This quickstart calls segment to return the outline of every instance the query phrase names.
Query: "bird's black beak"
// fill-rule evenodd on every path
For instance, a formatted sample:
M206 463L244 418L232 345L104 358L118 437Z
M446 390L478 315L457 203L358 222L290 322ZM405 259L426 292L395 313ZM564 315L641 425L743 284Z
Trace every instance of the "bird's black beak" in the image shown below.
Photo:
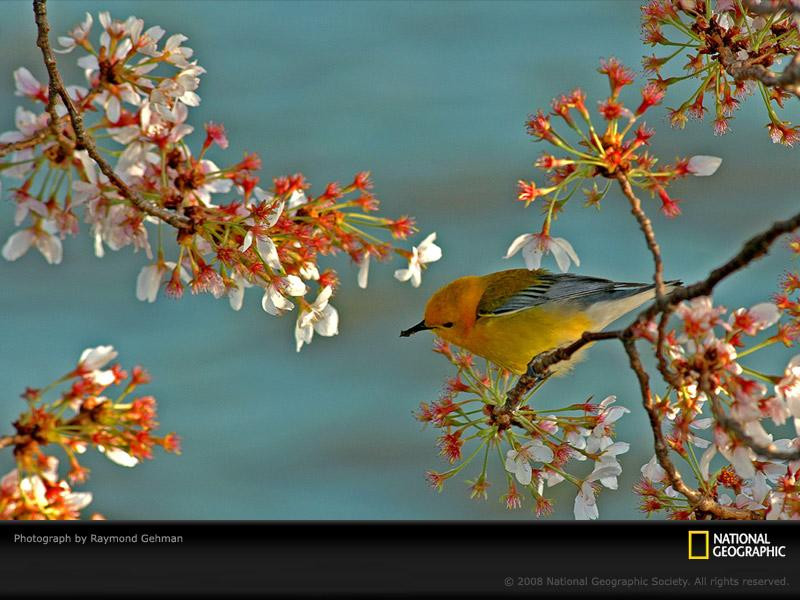
M424 320L423 320L412 327L405 330L401 331L400 336L403 337L408 337L415 333L426 330L432 329L433 328L426 325Z

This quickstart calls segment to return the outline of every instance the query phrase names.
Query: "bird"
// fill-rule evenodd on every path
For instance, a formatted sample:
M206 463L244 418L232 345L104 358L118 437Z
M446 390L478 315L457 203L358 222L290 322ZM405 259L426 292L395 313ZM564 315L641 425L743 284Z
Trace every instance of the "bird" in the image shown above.
M555 274L543 269L511 269L480 276L468 276L459 278L442 287L431 296L426 305L423 320L400 333L402 338L429 329L440 338L486 359L500 367L518 375L526 373L529 362L538 355L577 341L585 331L600 331L624 315L634 310L655 297L655 284L617 282L601 278L572 274ZM549 374L564 375L582 358L585 347L568 360L554 366ZM667 293L683 284L674 279L664 284Z

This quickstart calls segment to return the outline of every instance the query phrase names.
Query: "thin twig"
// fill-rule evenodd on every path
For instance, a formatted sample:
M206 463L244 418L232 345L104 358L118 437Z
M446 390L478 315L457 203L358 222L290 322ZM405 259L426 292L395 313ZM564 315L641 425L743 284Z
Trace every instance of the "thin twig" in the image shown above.
M649 383L649 378L642 364L633 338L627 338L623 340L623 345L629 358L630 367L635 373L639 384L645 410L649 418L654 437L654 450L659 464L664 470L673 489L686 497L696 515L700 518L706 515L712 515L718 519L751 520L758 520L763 518L760 514L754 511L721 505L713 499L687 485L669 456L669 447L663 433L662 424L662 418L658 407L654 402Z
M12 435L0 436L0 449L13 445L19 445L27 443L31 441L30 435L21 435Z
M791 461L800 459L800 447L790 450L781 450L773 443L765 444L758 441L746 432L742 423L725 413L718 396L706 381L704 385L701 380L701 389L710 400L712 412L716 420L729 434L733 434L736 438L750 448L761 458L767 458L775 460L787 460Z
M768 87L780 88L800 98L800 53L796 54L791 61L784 69L782 73L778 74L760 64L751 62L751 58L739 59L731 48L723 44L721 38L718 49L719 61L728 74L736 80L756 80ZM762 2L757 2L753 0L744 0L748 10L760 15L775 14L782 11L788 15L800 13L800 5L790 0L781 0Z
M760 64L751 64L748 59L739 60L730 48L723 46L719 49L719 62L735 80L755 80L761 82L764 86L779 88L800 97L800 54L796 55L785 68L782 73L778 74Z
M663 331L669 315L679 302L701 296L709 295L720 281L740 270L768 252L769 248L780 236L800 228L800 212L786 220L775 222L770 228L746 241L740 251L725 263L710 272L706 278L686 287L680 287L656 299L650 307L644 310L624 329L606 332L586 332L572 344L541 354L531 360L528 370L508 393L501 412L512 413L527 393L547 375L549 368L560 362L568 360L579 350L590 343L604 339L620 339L628 355L631 368L637 376L644 406L650 419L657 460L666 473L673 488L687 498L696 515L710 515L722 519L762 519L758 512L723 506L685 483L669 457L669 451L661 426L661 417L652 399L648 376L642 365L635 343L634 332L639 325L648 321L660 313L662 317L659 327L659 369L666 381L671 382L673 377L663 356ZM652 230L652 225L642 210L640 204L630 188L626 189L627 178L618 178L624 193L628 198L654 258L655 267L654 280L663 282L662 265L659 248ZM778 459L796 458L795 453L782 452L773 447L760 445L743 431L741 425L722 414L714 413L719 422L760 455Z
M538 355L529 363L527 373L520 376L518 382L507 394L505 402L495 414L513 412L520 404L524 395L532 389L546 374L551 366L561 362L567 360L582 348L596 341L608 339L615 339L619 337L620 331L608 331L606 332L584 332L578 340L549 352Z
M709 273L706 278L687 286L679 287L666 294L660 302L656 301L637 315L635 319L624 329L610 332L585 332L579 340L567 346L538 355L529 364L528 374L544 376L547 369L560 362L568 360L573 354L592 341L603 339L622 339L632 336L639 323L645 323L669 307L673 307L682 301L711 294L715 286L724 279L742 269L758 258L766 254L773 243L781 236L800 228L800 213L787 219L775 222L770 228L746 241L740 251L730 259ZM525 387L528 383L526 376L522 376L516 385L509 393L519 398L531 389Z
M669 447L664 437L661 422L661 415L653 400L648 377L635 346L635 339L631 334L620 338L629 359L629 364L638 379L643 405L649 417L654 440L654 448L658 463L664 470L673 489L684 495L694 507L704 496L686 484L669 456ZM619 171L616 177L625 196L630 202L631 211L638 223L654 261L654 278L656 302L660 304L664 301L665 290L663 275L663 262L659 245L656 239L652 224L642 208L640 199L636 196L625 173ZM660 371L667 381L673 379L663 354L664 334L668 314L664 311L658 330L656 353ZM710 508L711 514L718 515L718 504L714 503Z
M631 207L631 211L635 217L643 233L654 262L654 277L656 299L656 303L663 303L666 290L663 277L663 261L659 245L656 239L652 224L642 208L640 199L636 196L627 177L623 172L619 172L616 176L624 195L628 198ZM656 354L659 370L666 381L674 384L674 374L669 371L664 352L666 326L671 312L670 308L665 308L657 327Z
M619 172L616 177L619 183L623 193L629 201L631 207L631 211L635 217L644 235L646 242L654 261L654 280L657 301L662 301L665 291L663 277L663 264L659 246L656 240L653 228L651 222L642 209L640 200L634 193L627 177L623 172Z
M161 220L178 229L191 229L192 223L188 217L174 213L142 198L125 183L99 153L92 137L86 133L81 113L77 111L66 90L48 39L49 29L46 10L46 0L33 0L35 18L38 32L37 45L41 50L49 78L49 96L48 111L55 113L55 95L60 97L67 110L76 137L76 148L86 150L88 154L95 162L100 170L119 191L122 195L140 210Z
M34 147L38 145L47 139L51 132L48 128L44 128L28 138L14 142L4 143L0 143L0 158L1 158L11 153Z
M770 228L746 241L739 252L723 264L710 272L706 278L688 286L680 287L667 294L663 301L655 303L640 313L636 320L648 320L663 310L669 305L675 305L682 301L702 296L710 295L716 285L724 279L747 266L752 262L766 254L773 243L782 235L793 232L800 227L800 212L787 219L775 222Z

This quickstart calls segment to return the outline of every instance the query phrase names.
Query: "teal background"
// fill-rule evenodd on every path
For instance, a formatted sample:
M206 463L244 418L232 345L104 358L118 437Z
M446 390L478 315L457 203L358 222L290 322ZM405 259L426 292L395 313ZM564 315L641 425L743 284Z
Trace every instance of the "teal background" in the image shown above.
M0 262L0 423L10 423L24 406L17 396L28 385L42 385L71 368L83 347L109 342L119 349L123 365L144 364L155 380L147 389L159 399L162 430L177 430L183 439L183 456L162 455L130 471L90 455L92 509L122 519L531 519L530 510L508 513L497 500L504 487L499 465L493 465L489 502L470 501L463 478L450 481L441 496L430 490L422 477L427 468L445 468L434 446L435 432L421 429L411 414L420 401L435 400L450 369L425 336L400 340L398 330L419 321L427 295L452 278L523 265L521 258L501 259L512 238L541 224L539 212L515 202L515 184L519 178L543 178L531 165L543 148L528 141L523 125L526 115L579 84L593 103L606 92L606 81L595 72L600 57L615 55L637 70L645 49L639 40L638 2L223 2L62 2L49 6L53 37L71 29L87 11L111 10L114 17L136 16L187 36L206 71L199 90L203 104L190 112L190 122L200 131L205 120L224 121L231 141L230 151L211 158L233 162L246 150L262 154L265 179L302 170L319 191L330 180L347 181L357 170L370 169L386 215L414 214L422 229L413 242L436 230L445 257L426 271L418 291L391 278L400 262L373 266L367 291L356 288L354 267L334 259L344 283L334 302L341 314L340 335L294 352L293 316L276 320L260 310L258 293L248 293L241 313L206 296L146 304L134 299L135 278L145 258L126 249L95 259L88 235L65 241L63 265L50 266L34 251L15 263ZM647 121L659 130L651 146L656 156L711 154L725 157L717 176L680 181L670 190L684 201L682 218L666 220L648 203L663 250L667 277L694 281L729 256L744 238L797 207L797 153L769 143L762 106L752 98L732 121L732 134L715 139L708 123L690 123L684 132L669 129L661 107ZM595 346L573 375L547 384L541 402L562 405L613 394L634 411L619 423L620 439L631 442L618 492L604 491L599 500L601 518L640 518L631 488L652 452L651 437L632 376L617 344ZM581 273L623 280L649 280L652 270L644 242L619 192L612 190L599 213L574 203L557 223L553 232L572 241L582 261ZM25 65L44 81L29 2L3 2L0 24L0 130L13 129L13 69ZM768 299L788 258L783 247L742 275L718 286L718 300L731 307ZM557 517L571 518L574 489L564 482L556 488ZM13 233L13 205L0 203L0 241ZM69 82L82 83L73 54L58 57ZM0 473L12 468L9 451L0 456ZM676 105L680 99L672 90L665 104Z

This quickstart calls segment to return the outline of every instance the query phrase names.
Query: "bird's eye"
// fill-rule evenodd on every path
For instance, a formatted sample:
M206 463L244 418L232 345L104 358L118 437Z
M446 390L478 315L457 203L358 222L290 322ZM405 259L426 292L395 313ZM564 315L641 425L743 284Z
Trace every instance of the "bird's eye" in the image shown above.
M453 323L452 322L449 322L442 324L442 327L446 328L450 328L453 327Z

